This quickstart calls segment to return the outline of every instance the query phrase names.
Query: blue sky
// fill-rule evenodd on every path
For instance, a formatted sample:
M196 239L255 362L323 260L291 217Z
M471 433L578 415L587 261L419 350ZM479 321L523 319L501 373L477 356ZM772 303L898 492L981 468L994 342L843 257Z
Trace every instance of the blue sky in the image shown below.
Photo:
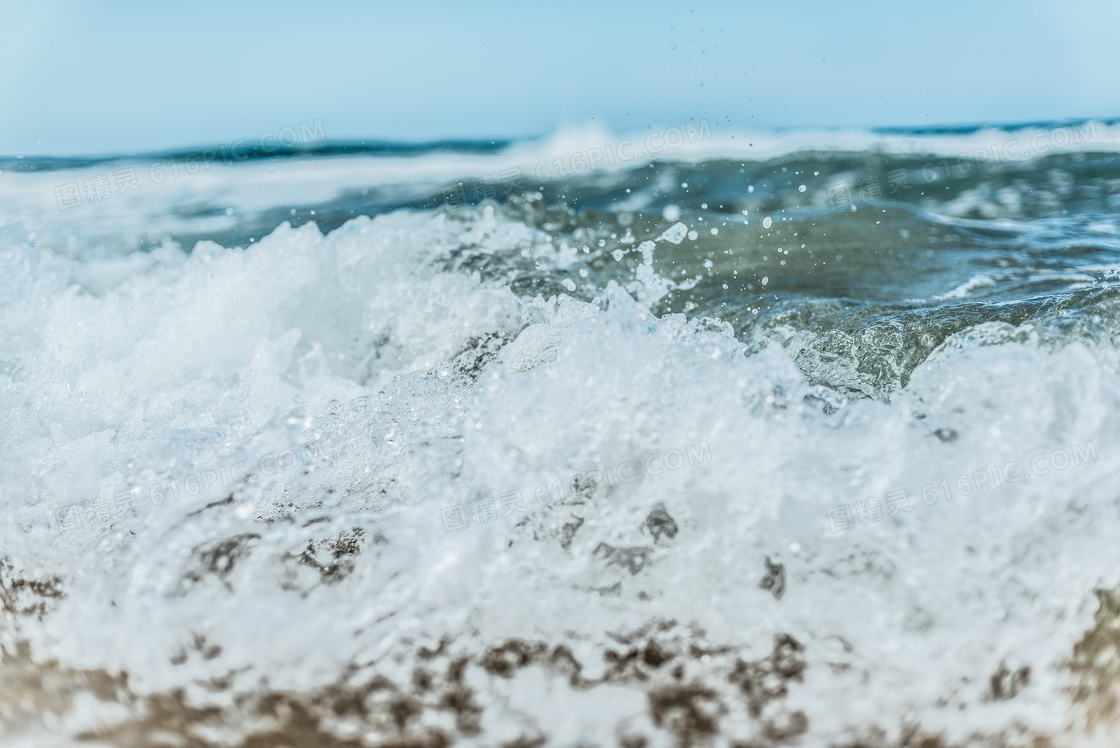
M706 118L714 127L751 128L913 126L1019 122L1119 116L1120 4L1117 0L905 3L871 2L674 2L454 3L450 2L188 3L0 1L0 155L37 155L128 153L234 141L321 119L328 138L402 140L507 138L545 135L560 126L595 120L619 132Z

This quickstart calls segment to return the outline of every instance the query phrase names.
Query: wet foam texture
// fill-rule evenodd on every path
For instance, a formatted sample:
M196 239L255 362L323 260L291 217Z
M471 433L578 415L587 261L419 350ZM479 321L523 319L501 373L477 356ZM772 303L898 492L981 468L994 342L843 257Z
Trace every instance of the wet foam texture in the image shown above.
M770 249L728 229L694 245L712 219L625 218L632 243L589 225L555 228L527 202L384 212L323 232L314 222L282 226L243 247L202 242L186 252L173 242L120 252L26 236L12 222L0 238L0 431L4 675L33 705L0 688L0 732L8 745L452 745L916 745L921 735L958 745L1052 737L1063 745L1102 745L1069 695L1071 653L1095 620L1094 589L1116 585L1120 516L1109 477L1120 467L1120 410L1111 291L1096 282L1020 313L998 305L958 306L996 280L947 278L924 292L939 305L932 318L907 318L910 301L865 308L851 298L822 312L794 294L758 313L755 296L736 315L673 310L712 256L724 282ZM731 234L743 258L719 254ZM879 323L900 335L857 335Z

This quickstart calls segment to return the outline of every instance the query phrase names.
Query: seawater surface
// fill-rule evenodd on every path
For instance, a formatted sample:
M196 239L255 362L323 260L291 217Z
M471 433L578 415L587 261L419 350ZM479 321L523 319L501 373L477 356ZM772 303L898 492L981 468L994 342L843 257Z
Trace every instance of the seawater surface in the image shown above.
M6 746L1028 746L1112 746L1117 724L1120 508L1112 478L1120 464L1120 124L1099 121L960 131L731 134L704 122L653 135L574 129L537 142L394 148L342 143L244 160L175 153L124 159L0 159L0 603L0 733Z

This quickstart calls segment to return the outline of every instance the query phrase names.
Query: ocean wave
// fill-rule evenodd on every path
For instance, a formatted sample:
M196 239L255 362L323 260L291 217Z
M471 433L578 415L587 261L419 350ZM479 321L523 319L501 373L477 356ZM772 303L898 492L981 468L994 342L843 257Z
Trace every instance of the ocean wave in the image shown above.
M1086 714L1107 721L1112 667L1096 658L1114 616L1115 500L1109 479L1117 466L1116 124L1089 123L1094 139L1075 149L947 173L931 156L973 153L995 137L1030 142L1053 127L947 133L774 134L743 143L717 134L641 161L530 183L526 170L621 141L605 131L583 131L481 153L333 154L219 164L148 185L60 209L54 187L138 166L134 160L0 174L0 360L3 523L0 721L11 744L258 745L289 741L320 745L675 744L764 740L773 745L1043 740L1092 745ZM501 171L520 168L523 184L501 188Z

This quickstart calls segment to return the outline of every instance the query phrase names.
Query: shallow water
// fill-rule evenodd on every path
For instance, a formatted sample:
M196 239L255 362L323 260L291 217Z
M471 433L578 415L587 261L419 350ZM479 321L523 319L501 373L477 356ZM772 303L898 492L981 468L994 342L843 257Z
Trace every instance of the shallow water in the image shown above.
M1110 638L1120 517L1109 478L1117 465L1120 124L1093 122L964 132L724 134L701 122L680 128L682 144L649 154L650 133L564 132L542 142L388 150L348 144L266 158L209 159L183 154L84 162L10 159L0 164L0 355L3 527L0 729L7 745L922 745L1104 745L1115 728Z

